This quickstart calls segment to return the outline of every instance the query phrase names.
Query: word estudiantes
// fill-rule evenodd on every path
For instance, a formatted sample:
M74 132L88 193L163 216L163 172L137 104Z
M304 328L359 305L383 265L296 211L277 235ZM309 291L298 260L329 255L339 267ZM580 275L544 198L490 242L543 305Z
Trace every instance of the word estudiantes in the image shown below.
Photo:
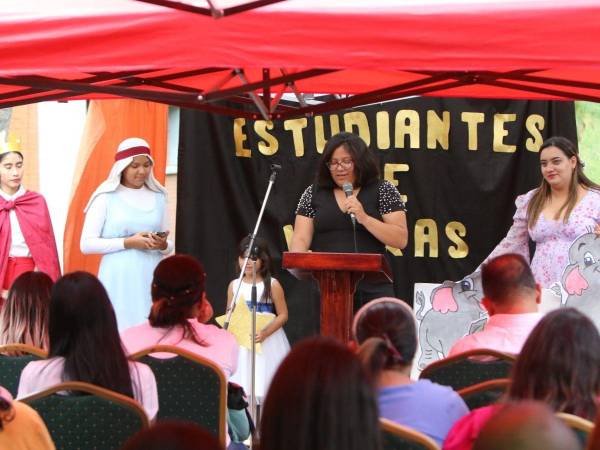
M482 129L491 134L491 151L501 153L513 153L517 151L517 147L510 135L512 130L520 139L524 138L524 148L531 152L538 152L543 140L542 131L547 123L543 115L537 114L529 114L522 116L515 113L491 113L462 111L459 116L452 118L449 111L437 112L431 109L424 112L404 108L394 113L387 111L378 111L373 115L358 111L307 118L292 119L276 122L258 120L249 122L242 118L236 118L233 122L233 136L235 144L235 153L237 157L250 158L253 150L248 146L249 136L257 143L256 150L266 156L275 155L280 149L280 140L292 138L293 150L297 158L304 156L308 142L314 143L316 153L322 153L327 139L342 130L356 133L361 136L370 147L385 151L391 149L413 149L450 150L450 133L462 133L465 137L467 151L477 151L480 147L480 136Z

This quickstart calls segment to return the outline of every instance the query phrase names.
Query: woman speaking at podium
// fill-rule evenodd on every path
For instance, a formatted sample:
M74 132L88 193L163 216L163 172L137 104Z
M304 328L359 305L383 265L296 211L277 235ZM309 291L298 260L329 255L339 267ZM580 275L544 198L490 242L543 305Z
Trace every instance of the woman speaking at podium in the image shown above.
M318 166L318 170L314 184L307 187L303 193L297 206L293 237L290 251L295 252L309 251L351 253L355 252L384 254L386 244L401 249L406 247L408 236L405 207L395 186L389 181L380 179L377 162L363 140L355 134L343 132L333 136L328 140ZM371 299L386 296L394 296L392 283L368 283L361 280L354 299L357 307Z

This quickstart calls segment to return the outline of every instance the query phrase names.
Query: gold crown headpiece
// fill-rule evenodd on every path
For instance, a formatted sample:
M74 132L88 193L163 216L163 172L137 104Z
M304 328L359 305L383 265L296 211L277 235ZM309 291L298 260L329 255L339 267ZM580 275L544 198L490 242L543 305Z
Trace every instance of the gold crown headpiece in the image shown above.
M0 156L8 152L21 151L20 149L19 142L17 141L15 142L0 142Z

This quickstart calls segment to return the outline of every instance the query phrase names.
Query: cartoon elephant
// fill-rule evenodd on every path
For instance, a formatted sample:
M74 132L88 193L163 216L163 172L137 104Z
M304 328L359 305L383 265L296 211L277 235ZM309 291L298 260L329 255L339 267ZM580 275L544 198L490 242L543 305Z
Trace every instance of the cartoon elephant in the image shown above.
M573 307L588 315L600 330L600 235L592 232L582 235L574 241L569 250L569 264L565 269L563 273L562 280L563 288L567 293L566 306Z
M415 316L421 321L419 329L419 341L421 349L421 355L418 362L418 367L420 371L431 362L440 359L439 354L446 356L452 346L458 339L479 329L485 324L486 310L481 306L480 301L483 295L480 275L466 278L458 282L446 281L432 291L431 298L432 308L423 315L425 299L421 292L417 293L417 300L420 306Z

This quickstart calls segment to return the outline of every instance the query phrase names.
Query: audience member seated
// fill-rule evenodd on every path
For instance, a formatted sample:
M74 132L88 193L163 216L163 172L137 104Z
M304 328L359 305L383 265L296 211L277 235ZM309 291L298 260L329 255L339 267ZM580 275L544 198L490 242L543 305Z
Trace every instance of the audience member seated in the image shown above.
M600 393L600 336L594 323L586 316L572 308L563 308L551 312L541 319L530 335L516 361L511 377L511 385L507 394L506 401L538 400L546 403L553 411L573 414L593 421L597 413L597 399ZM443 448L449 450L458 450L471 449L474 441L485 424L503 405L499 404L476 409L455 424L444 443Z
M154 418L158 410L157 386L154 375L149 367L140 363L128 362L119 337L115 314L105 288L95 276L86 272L74 272L61 277L52 288L49 317L49 359L31 362L22 371L18 391L19 399L65 381L81 381L91 383L131 397L141 403L150 419Z
M528 263L520 254L505 254L491 260L482 267L481 276L484 295L482 303L489 313L489 318L483 330L464 337L455 343L450 351L449 356L475 349L490 349L513 354L518 354L531 331L542 317L542 313L538 312L538 305L541 300L541 288L535 281Z
M277 370L267 393L261 418L259 450L354 450L379 449L381 440L376 401L374 389L355 354L341 343L329 338L318 337L305 340L295 345Z
M139 432L127 441L121 450L224 450L217 438L207 431L196 425L191 423L171 421L162 421L153 425L147 429Z
M36 411L27 405L17 401L13 401L9 392L0 386L0 449L5 450L55 450L55 446L43 421Z
M0 345L13 344L26 344L43 349L48 349L48 315L50 300L50 293L53 283L51 278L46 273L29 271L22 274L16 278L12 285L5 303L0 312Z
M123 343L130 354L157 344L177 346L213 361L221 367L228 379L237 367L239 347L235 338L231 333L216 326L201 323L211 318L212 308L205 297L204 287L205 277L202 265L193 257L186 255L173 255L161 261L155 269L151 289L153 303L148 322L125 330L122 334ZM173 356L168 354L156 354L157 357L168 357Z
M379 413L382 417L424 433L440 445L455 422L468 413L468 408L460 396L449 387L436 384L426 379L415 381L410 379L411 369L417 346L416 325L412 309L404 302L394 298L380 298L366 304L355 315L353 326L354 337L360 346L359 354L364 366L378 388Z
M581 446L575 434L570 428L554 415L553 411L546 405L540 402L530 401L504 405L494 416L494 420L487 423L482 429L473 446L473 450L558 450L580 450Z

